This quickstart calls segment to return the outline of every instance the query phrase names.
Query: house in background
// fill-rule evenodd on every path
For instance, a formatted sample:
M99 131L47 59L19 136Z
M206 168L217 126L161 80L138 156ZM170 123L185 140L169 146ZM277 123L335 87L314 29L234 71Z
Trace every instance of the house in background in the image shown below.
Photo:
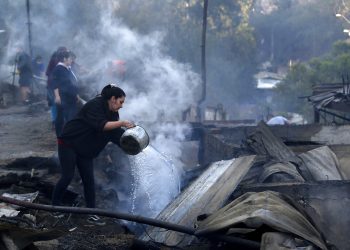
M272 100L275 93L274 89L278 86L284 78L286 74L281 74L268 71L261 71L254 75L254 76L256 83L256 88L257 98L259 101L258 109L257 120L265 120L265 119L269 113L270 114L272 110Z

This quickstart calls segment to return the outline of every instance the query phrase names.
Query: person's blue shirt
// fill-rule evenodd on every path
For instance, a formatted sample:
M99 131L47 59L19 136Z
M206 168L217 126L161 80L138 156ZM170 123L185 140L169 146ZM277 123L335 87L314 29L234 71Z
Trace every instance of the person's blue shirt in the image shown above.
M45 70L45 66L41 59L41 57L37 57L32 61L32 65L33 75L40 76L42 76L43 75Z

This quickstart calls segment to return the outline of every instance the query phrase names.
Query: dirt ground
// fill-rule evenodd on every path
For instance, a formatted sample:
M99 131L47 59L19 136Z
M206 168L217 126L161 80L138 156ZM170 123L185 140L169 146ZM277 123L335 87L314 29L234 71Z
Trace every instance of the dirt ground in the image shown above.
M30 156L41 156L46 157L55 153L56 149L56 142L47 106L46 101L42 101L32 105L27 105L13 106L0 109L0 165L3 165L7 161L12 159L29 157Z

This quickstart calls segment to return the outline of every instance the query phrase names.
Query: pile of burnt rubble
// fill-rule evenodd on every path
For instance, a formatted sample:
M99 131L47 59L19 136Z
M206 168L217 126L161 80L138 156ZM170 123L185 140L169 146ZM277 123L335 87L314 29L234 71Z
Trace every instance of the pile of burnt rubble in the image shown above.
M5 203L1 203L0 214L0 229L1 233L0 248L3 249L117 249L129 249L134 240L134 236L128 233L127 229L115 220L106 220L106 225L102 227L89 224L86 220L87 215L71 214L67 213L63 218L57 218L53 216L52 212L40 210L29 209ZM7 165L1 167L0 180L0 191L3 197L8 197L13 199L41 204L50 204L51 196L53 188L59 177L56 162L53 158L37 158L35 157L14 161ZM66 193L64 203L67 206L71 206L75 207L84 206L84 202L80 194L82 193L81 186L79 182L79 178L75 178L70 188ZM99 191L99 199L109 201L111 193ZM112 205L105 202L104 206Z
M349 205L350 184L340 167L337 157L326 145L298 155L288 148L281 139L275 136L264 123L260 123L255 132L245 139L244 155L228 160L224 160L212 163L172 202L152 222L164 222L164 227L145 226L139 235L132 233L115 218L105 217L107 224L103 226L95 226L87 224L85 215L73 213L59 219L52 216L50 212L13 206L2 202L0 222L0 249L179 249L306 249L345 249L349 242L345 234L350 225L346 209ZM58 177L57 164L51 159L34 159L23 161L15 161L1 168L0 182L1 192L3 196L40 204L49 204L53 187ZM108 151L115 149L108 148L99 159L107 167L98 171L97 179L105 184L116 179L123 180L124 176L118 176L118 167ZM98 203L106 210L112 211L123 195L104 189L97 183ZM81 187L79 178L75 178L63 202L68 206L84 207Z
M194 236L182 234L174 231L160 232L155 228L149 228L148 234L141 237L145 241L149 236L157 241L172 245L183 246L206 241L207 239L219 241L236 249L346 249L349 244L349 240L346 235L349 228L349 217L345 209L349 204L349 192L350 184L336 156L329 147L321 145L301 154L294 153L282 140L274 135L265 123L261 121L254 132L247 137L242 145L241 151L243 155L230 160L214 162L166 208L160 213L157 219L194 228Z

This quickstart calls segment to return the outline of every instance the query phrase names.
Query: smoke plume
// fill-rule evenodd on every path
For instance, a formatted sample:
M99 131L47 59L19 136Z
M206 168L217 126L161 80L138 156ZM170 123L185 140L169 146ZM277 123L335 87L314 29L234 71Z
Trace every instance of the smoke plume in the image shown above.
M86 69L88 73L82 77L83 82L90 90L90 98L100 91L102 87L114 79L108 78L107 73L108 63L118 59L125 62L126 71L124 80L117 80L117 84L125 90L127 97L123 108L120 112L121 119L128 119L138 123L147 123L152 128L151 143L159 152L168 156L175 163L181 165L179 158L181 154L181 141L188 126L180 123L183 111L190 105L196 102L196 95L200 82L200 77L192 71L190 66L176 61L164 53L163 41L164 33L156 30L148 34L141 34L131 29L121 20L115 16L119 1L77 1L63 0L59 1L50 0L46 1L30 1L30 8L33 56L42 55L46 63L53 52L60 46L65 46L77 55L77 62ZM13 55L15 46L22 45L28 53L28 44L26 8L26 1L12 1L0 0L2 7L0 11L8 35L6 47L2 63L9 64Z

